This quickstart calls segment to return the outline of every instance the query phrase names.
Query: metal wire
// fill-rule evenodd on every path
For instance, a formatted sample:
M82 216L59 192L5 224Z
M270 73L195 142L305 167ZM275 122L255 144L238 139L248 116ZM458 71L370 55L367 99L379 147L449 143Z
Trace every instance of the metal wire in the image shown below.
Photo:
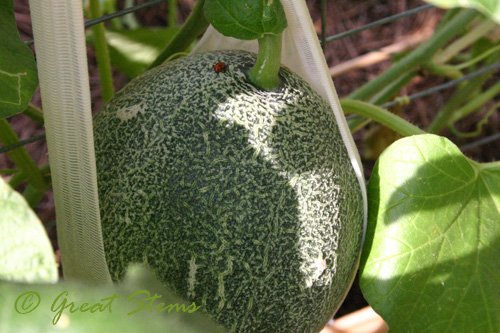
M84 24L85 28L107 21L137 11L141 9L149 7L161 2L165 2L169 0L153 0L148 2L130 7L116 12L111 14L102 16L98 18L86 21ZM35 41L32 39L24 42L27 45L32 45Z
M161 2L166 2L169 0L153 0L148 2L130 7L116 12L111 14L102 16L102 17L87 21L84 23L85 27L89 27L93 25L107 21L130 13L135 12L141 9L146 8Z
M452 87L477 76L485 73L489 71L500 67L500 62L498 62L493 64L473 72L463 76L463 77L445 83L412 95L408 96L403 99L407 100L411 100L429 95L448 88ZM383 104L379 106L383 108L388 108L400 104L400 100L396 100Z
M432 5L426 5L410 10L391 16L385 18L371 23L358 28L357 28L328 37L326 40L327 43L335 40L355 34L368 29L392 22L398 19L416 14L423 11L430 9L435 7Z
M0 154L3 153L5 153L9 151L20 147L25 145L42 139L47 135L43 134L39 134L41 135L38 135L28 139L19 141L11 145L10 145L0 148Z
M462 152L465 151L475 148L479 146L487 144L493 142L497 140L500 140L500 133L497 133L492 135L478 140L461 146L459 148Z

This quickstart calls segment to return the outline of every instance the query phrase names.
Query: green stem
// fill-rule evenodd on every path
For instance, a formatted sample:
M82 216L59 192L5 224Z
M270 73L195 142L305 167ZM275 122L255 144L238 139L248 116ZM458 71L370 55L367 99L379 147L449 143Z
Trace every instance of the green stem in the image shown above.
M46 193L46 190L40 190L29 184L23 192L23 196L31 208L35 208Z
M342 99L341 104L342 108L346 114L353 113L372 119L388 127L404 136L408 136L421 134L425 134L426 132L398 116L386 110L372 104L356 100Z
M439 65L432 63L425 63L421 65L422 69L429 71L432 74L437 76L441 76L453 79L457 79L463 77L463 73L458 69L454 66L450 65Z
M188 52L178 52L180 53L176 53L172 55L168 58L167 58L165 62L167 62L186 56L190 55L189 54Z
M177 9L178 0L169 0L168 22L168 24L169 28L173 28L178 26Z
M370 123L371 123L372 119L367 118L357 115L355 115L346 121L351 132L352 133L354 133L361 129Z
M500 50L500 45L497 45L497 46L490 48L489 49L470 60L457 65L452 66L459 70L461 70L470 67L474 65L480 61L488 57L494 53Z
M494 169L491 171L496 171L500 170L500 161L496 161L494 162L484 163L480 163L474 162L478 165L479 165L482 170L489 171L490 169Z
M94 35L94 45L96 53L96 58L98 67L103 99L104 102L109 101L114 94L114 90L109 53L105 35L104 23L100 23L93 26L92 27ZM90 8L92 19L98 18L102 16L102 13L99 0L90 0Z
M494 71L493 70L476 77L470 80L463 86L449 99L444 107L440 109L429 126L427 130L430 133L439 133L450 124L455 112L459 110L461 105L472 97L483 85L491 76ZM488 60L486 64L492 64L500 60L500 54L493 54Z
M483 117L481 120L476 123L476 129L472 131L468 132L461 132L455 128L455 127L452 123L449 127L452 133L458 137L464 138L468 138L478 136L481 134L483 127L488 121L489 117L493 114L500 105L500 103L496 103L495 105L491 107Z
M43 125L44 124L43 111L35 106L31 104L29 104L25 110L24 109L23 114L35 121Z
M42 174L33 160L24 147L19 147L8 152L9 155L14 162L26 175L28 179L34 187L40 190L45 190L47 186ZM19 141L18 137L6 119L0 119L0 139L5 147L6 146L11 145Z
M21 171L19 171L10 179L9 184L12 188L15 188L21 184L26 178L26 174ZM48 185L48 188L52 187L51 186L50 167L48 164L39 168L39 169L45 180Z
M382 89L402 75L402 74L415 69L422 63L426 62L431 57L444 45L462 31L465 26L479 14L474 10L465 10L455 16L444 26L439 30L426 42L415 49L405 57L394 64L386 71L349 95L347 98L363 100L367 99Z
M104 1L102 2L103 6L103 12L107 14L109 14L113 13L117 11L116 0L112 1ZM113 28L119 30L119 29L123 29L123 27L119 18L115 18L111 20L111 22Z
M20 172L19 169L0 169L0 174L6 175L17 174L15 173Z
M11 188L15 188L18 186L26 179L26 175L21 171L19 171L19 172L15 174L10 178L9 182L9 186L13 187Z
M133 13L130 13L122 17L122 21L130 30L136 29L140 27L140 25ZM133 6L134 4L134 0L125 0L125 5L124 3L125 8L128 8Z
M370 103L377 105L380 105L388 101L394 97L397 93L417 75L417 71L410 71L405 73L397 79L389 84L382 90L375 95L370 99Z
M477 96L465 105L454 112L452 117L450 123L453 123L465 117L469 114L477 110L483 106L489 101L493 99L496 95L500 94L500 81L495 84L487 90Z
M281 64L282 35L265 34L260 38L258 40L259 46L259 50L256 63L247 73L250 80L253 84L265 90L270 90L278 88L280 84L280 80L278 76Z
M440 20L435 30L436 31L440 30L441 29L448 24L449 21L459 13L465 9L463 9L459 7L455 7L457 8L453 8L446 10L446 11Z
M149 67L148 70L161 64L172 55L183 51L188 48L191 43L207 28L209 24L204 15L203 9L205 1L203 0L197 0L190 15L178 33L174 37L160 54Z
M454 42L450 45L442 52L436 55L432 61L435 65L440 65L445 63L452 58L461 51L471 45L476 41L487 33L496 26L496 23L490 20L486 20L474 28L469 32Z
M444 107L440 109L427 129L428 132L436 134L440 133L450 122L450 120L457 108L469 97L476 92L476 88L472 85L472 81L467 81L469 82L450 98Z
M393 82L388 85L382 90L372 97L369 102L372 104L379 105L384 103L388 101L392 98L409 82L417 75L417 72L413 71L404 74ZM348 120L348 124L351 132L353 133L359 130L371 122L371 119L367 119L359 115L355 115Z

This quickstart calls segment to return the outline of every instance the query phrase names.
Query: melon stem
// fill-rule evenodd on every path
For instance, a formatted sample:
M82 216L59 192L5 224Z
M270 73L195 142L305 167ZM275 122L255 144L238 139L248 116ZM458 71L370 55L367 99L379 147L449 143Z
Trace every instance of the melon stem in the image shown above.
M280 84L280 80L278 74L280 69L281 63L282 35L265 34L260 38L258 39L259 49L257 60L255 64L247 73L250 80L253 84L265 90L272 90L278 88Z

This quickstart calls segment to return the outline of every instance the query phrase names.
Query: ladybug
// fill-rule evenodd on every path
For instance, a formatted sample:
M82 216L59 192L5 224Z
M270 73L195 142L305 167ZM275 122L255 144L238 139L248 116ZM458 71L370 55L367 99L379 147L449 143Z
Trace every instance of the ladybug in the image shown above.
M215 64L213 68L214 68L214 71L218 73L224 71L226 66L225 63L221 62L219 62Z

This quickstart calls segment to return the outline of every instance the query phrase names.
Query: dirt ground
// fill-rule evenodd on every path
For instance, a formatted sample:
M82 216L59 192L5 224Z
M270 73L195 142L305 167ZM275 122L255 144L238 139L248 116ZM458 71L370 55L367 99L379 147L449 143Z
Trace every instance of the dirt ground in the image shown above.
M430 35L442 16L443 10L433 8L410 17L400 19L395 22L365 31L327 44L325 54L329 66L336 66L366 53L416 37ZM327 0L327 37L404 11L424 5L424 1L408 0ZM417 126L427 126L440 106L446 101L452 90L413 101L397 111ZM364 68L346 72L333 79L339 96L343 97L384 71L390 64L390 59ZM55 227L55 213L52 195L50 192L35 209L44 223L56 250L57 242ZM135 15L142 25L151 26L167 25L167 5L162 3L151 8L141 10ZM44 132L43 127L23 115L18 115L9 119L21 140L29 138ZM15 11L21 38L27 40L33 38L29 12L28 0L15 0ZM375 129L368 129L356 133L355 138L362 155L366 175L369 176L374 163L374 149L366 144ZM102 106L98 75L92 47L88 46L91 92L94 114ZM467 152L468 156L478 161L486 162L500 159L500 142L496 141ZM403 93L410 94L427 89L443 82L443 79L424 74L413 80ZM345 303L337 314L339 316L366 305L356 281ZM25 146L39 166L48 163L46 142L42 140ZM311 1L307 1L318 35L321 30L320 16L321 12L321 0ZM497 112L490 120L483 133L484 137L496 133L500 127L500 118ZM185 20L195 0L180 0L179 21ZM114 70L114 82L117 89L123 87L128 81L125 75ZM460 129L465 131L473 129L473 124L478 120L477 115L462 122ZM0 159L0 168L10 168L14 166L6 154L1 154ZM37 92L33 100L34 104L41 107L40 94ZM465 140L449 136L456 144L464 144ZM140 0L135 3L147 2Z

